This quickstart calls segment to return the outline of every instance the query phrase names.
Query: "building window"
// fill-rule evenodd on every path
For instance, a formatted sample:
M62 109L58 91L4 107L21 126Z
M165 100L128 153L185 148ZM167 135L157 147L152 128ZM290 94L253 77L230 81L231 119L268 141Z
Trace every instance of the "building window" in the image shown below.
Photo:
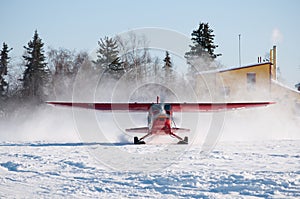
M230 95L230 87L229 86L225 86L221 88L220 87L221 93L221 95L227 97L231 96Z
M248 90L250 90L255 89L256 79L256 73L250 72L252 73L247 73L247 86Z

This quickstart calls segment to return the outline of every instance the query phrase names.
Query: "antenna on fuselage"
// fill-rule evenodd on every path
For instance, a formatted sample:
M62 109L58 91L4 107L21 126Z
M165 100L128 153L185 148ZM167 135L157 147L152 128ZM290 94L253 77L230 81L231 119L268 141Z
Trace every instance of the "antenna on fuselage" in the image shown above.
M157 96L157 104L159 104L159 96Z

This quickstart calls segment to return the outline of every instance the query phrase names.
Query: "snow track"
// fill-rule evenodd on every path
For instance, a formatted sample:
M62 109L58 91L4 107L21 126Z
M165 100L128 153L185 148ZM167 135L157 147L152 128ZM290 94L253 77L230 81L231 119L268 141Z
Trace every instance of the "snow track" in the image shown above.
M205 155L201 154L199 148L192 146L188 151L184 151L172 164L159 170L155 171L114 170L106 167L93 156L92 150L101 150L109 154L112 148L130 151L134 154L141 146L121 144L117 145L101 143L0 143L0 198L59 198L63 197L74 198L86 197L96 198L126 198L130 197L145 198L261 198L300 198L300 141L283 140L281 141L243 142L222 142L210 153ZM160 162L164 159L157 150L161 145L146 145L147 151L153 151ZM168 148L170 150L182 150L175 147ZM119 159L119 164L129 164ZM146 156L138 156L142 162ZM164 161L169 161L167 156Z

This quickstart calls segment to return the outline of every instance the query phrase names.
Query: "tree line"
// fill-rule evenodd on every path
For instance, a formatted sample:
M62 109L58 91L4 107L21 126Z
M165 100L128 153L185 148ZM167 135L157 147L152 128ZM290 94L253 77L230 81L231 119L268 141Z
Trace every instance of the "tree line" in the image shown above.
M93 74L97 74L101 73L108 78L117 79L127 72L134 68L137 72L135 78L144 78L148 75L162 75L164 72L164 78L170 78L173 65L170 54L166 51L165 57L162 61L157 57L152 57L147 47L147 39L134 34L130 34L129 38L125 39L117 36L113 38L107 37L101 38L98 42L97 55L96 60L91 60L87 52L77 52L62 48L57 49L51 48L45 53L44 44L36 29L33 36L24 48L24 53L22 57L23 62L21 65L23 69L22 73L18 77L12 73L9 77L10 70L14 67L10 64L11 59L9 55L13 49L9 47L7 43L3 43L0 53L0 103L1 105L0 112L5 112L5 104L10 101L27 102L32 102L36 104L42 103L55 92L57 94L72 91L72 86L79 69L83 68ZM199 58L211 62L222 54L215 54L215 50L218 46L214 44L214 34L208 23L199 23L198 28L191 33L191 38L192 44L189 51L185 53L185 57L189 66L197 65Z

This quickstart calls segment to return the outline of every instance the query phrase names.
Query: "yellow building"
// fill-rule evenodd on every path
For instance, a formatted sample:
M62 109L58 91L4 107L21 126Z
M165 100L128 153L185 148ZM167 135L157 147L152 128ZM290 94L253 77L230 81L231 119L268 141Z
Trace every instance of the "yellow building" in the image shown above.
M213 72L207 72L198 74L196 89L201 100L206 101L223 101L227 102L240 101L274 101L280 104L284 104L294 112L300 112L300 92L287 87L277 81L276 68L276 47L274 46L270 53L270 62L266 62L235 68L221 70Z
M221 84L220 84L224 89L227 100L233 101L244 100L261 100L270 98L271 80L271 63L263 63L247 66L237 68L222 70L217 73L218 78Z

